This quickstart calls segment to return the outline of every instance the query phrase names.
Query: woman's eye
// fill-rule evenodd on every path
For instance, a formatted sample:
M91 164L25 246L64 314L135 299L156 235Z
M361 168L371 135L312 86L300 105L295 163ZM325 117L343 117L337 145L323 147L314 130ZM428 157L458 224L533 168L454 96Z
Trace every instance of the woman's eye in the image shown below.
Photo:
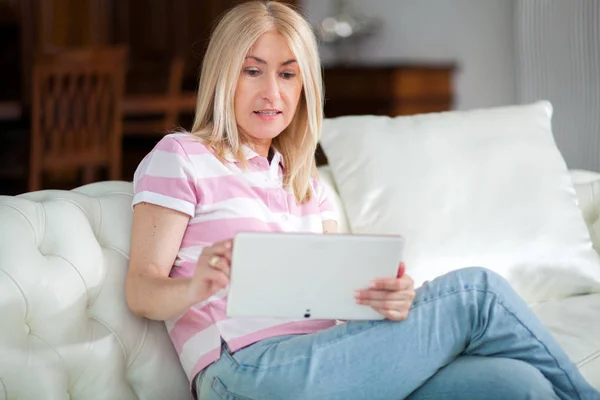
M295 77L296 75L296 74L289 72L285 72L283 73L282 74L283 78L286 79L291 79Z
M256 76L261 72L257 69L253 68L249 68L245 70L245 73L250 76Z

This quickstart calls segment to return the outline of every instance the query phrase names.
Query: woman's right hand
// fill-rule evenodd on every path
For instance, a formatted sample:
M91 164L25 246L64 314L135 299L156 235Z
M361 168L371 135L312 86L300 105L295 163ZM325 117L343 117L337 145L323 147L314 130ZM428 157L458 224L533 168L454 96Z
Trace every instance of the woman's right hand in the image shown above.
M193 303L201 302L205 300L227 286L229 283L231 260L232 256L233 239L222 241L204 248L196 263L196 269L190 282L189 295Z

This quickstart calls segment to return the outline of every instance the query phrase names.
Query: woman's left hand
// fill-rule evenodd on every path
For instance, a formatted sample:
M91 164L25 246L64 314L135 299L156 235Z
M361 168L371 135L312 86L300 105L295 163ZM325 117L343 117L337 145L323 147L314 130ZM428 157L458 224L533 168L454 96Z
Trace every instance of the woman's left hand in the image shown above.
M375 310L390 320L399 321L406 319L415 296L414 284L413 280L409 276L404 274L405 268L405 263L400 263L398 274L396 278L381 279L375 280L369 289L361 290L356 291L355 296L357 303L370 306Z

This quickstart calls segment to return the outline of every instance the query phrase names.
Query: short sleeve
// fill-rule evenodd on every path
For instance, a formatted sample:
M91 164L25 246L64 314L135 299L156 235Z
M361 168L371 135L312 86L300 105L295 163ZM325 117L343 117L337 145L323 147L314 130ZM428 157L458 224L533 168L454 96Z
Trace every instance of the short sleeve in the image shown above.
M313 183L320 212L322 221L331 220L338 221L338 213L331 199L332 193L329 192L333 189L324 182L318 179L314 179Z
M132 206L141 202L145 202L155 204L181 212L193 217L198 201L195 169L189 157L184 148L174 135L167 135L161 139L139 164L134 174L133 185L134 192Z

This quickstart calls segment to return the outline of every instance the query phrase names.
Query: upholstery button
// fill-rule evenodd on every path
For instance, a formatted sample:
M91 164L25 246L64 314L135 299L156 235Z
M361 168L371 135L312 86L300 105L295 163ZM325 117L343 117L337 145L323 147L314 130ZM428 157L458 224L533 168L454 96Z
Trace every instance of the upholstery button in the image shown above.
M30 334L30 328L28 324L26 322L24 326L25 334Z

